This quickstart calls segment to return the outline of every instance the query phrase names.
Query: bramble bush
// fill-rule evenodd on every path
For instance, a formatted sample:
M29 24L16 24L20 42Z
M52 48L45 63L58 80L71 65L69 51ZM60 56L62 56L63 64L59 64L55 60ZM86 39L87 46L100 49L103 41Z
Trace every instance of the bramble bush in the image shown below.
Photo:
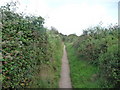
M120 55L119 56L120 49L118 48L119 44L119 32L120 28L118 26L114 26L107 29L99 26L96 27L87 29L88 30L84 30L82 35L77 38L75 42L73 42L73 47L75 48L76 54L78 57L82 58L91 64L95 65L95 66L99 67L100 71L98 77L99 78L101 78L103 80L101 84L102 87L118 87L119 85L120 80L119 75L119 68L118 68L120 57L119 59Z
M60 38L56 38L58 42L53 42L55 46L52 46L52 45L49 40L50 37L49 36L46 29L43 25L44 23L44 17L43 19L40 15L39 17L35 16L25 16L22 14L15 13L14 11L11 11L11 7L10 4L5 5L7 6L2 6L0 9L0 10L2 14L2 54L3 58L2 63L2 76L3 78L2 82L3 88L11 88L9 87L16 88L21 88L29 86L29 82L33 82L32 79L34 75L39 68L40 68L41 64L45 64L47 65L49 61L52 65L52 62L50 62L51 58L51 55L53 58L53 54L56 50L57 49L53 47L56 47L58 48L60 46L61 48L60 52L62 52L61 45L62 47L62 42ZM57 44L56 43L59 43L58 47ZM55 64L54 67L56 67ZM42 85L39 86L42 87ZM59 59L61 58L60 56ZM54 48L51 48L52 47Z

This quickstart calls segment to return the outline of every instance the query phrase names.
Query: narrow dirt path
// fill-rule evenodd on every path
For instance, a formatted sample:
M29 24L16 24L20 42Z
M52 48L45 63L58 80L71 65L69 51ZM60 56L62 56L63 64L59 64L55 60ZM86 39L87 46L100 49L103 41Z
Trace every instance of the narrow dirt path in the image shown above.
M64 44L64 50L62 60L61 74L61 77L59 83L59 88L72 88L70 76L70 71L69 64L67 56L67 54L66 49Z

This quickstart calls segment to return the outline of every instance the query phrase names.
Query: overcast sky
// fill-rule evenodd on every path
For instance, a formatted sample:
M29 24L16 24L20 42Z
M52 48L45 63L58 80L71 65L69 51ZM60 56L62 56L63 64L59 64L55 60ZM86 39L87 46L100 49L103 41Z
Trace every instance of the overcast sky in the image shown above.
M64 34L70 34L74 33L78 35L80 35L82 32L82 30L88 28L92 26L92 27L97 25L101 22L103 23L102 26L107 26L111 24L111 23L114 24L118 23L118 1L120 0L11 0L14 1L19 1L19 12L23 12L29 14L35 15L39 15L45 18L45 27L49 28L52 26L53 26L60 32ZM12 1L10 0L0 0L0 5L4 5L6 1L7 2Z

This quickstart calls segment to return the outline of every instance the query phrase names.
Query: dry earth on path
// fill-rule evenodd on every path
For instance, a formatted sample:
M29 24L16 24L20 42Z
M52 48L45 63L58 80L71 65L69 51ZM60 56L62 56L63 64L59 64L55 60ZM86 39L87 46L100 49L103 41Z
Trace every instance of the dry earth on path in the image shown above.
M67 54L66 49L64 44L64 48L62 60L61 74L61 77L59 83L59 88L72 88L70 76L70 71L69 64L67 56Z

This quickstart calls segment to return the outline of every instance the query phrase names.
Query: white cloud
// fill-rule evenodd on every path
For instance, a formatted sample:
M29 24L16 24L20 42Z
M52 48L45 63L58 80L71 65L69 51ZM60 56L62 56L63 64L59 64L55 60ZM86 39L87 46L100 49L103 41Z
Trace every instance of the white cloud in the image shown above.
M46 25L47 26L54 26L61 32L65 34L69 34L74 33L81 34L83 29L85 29L91 26L95 26L95 25L99 24L100 20L101 21L105 24L103 25L109 24L113 22L115 22L115 21L107 12L106 8L97 5L91 6L90 5L86 3L81 3L83 4L71 4L65 5L61 7L55 9L49 14L50 16L51 17L47 20Z
M47 15L49 11L49 7L48 6L44 1L45 0L27 0L27 4L24 3L25 0L21 0L20 3L21 3L20 6L20 10L25 12L26 13L37 15L39 15L43 16L43 17Z

